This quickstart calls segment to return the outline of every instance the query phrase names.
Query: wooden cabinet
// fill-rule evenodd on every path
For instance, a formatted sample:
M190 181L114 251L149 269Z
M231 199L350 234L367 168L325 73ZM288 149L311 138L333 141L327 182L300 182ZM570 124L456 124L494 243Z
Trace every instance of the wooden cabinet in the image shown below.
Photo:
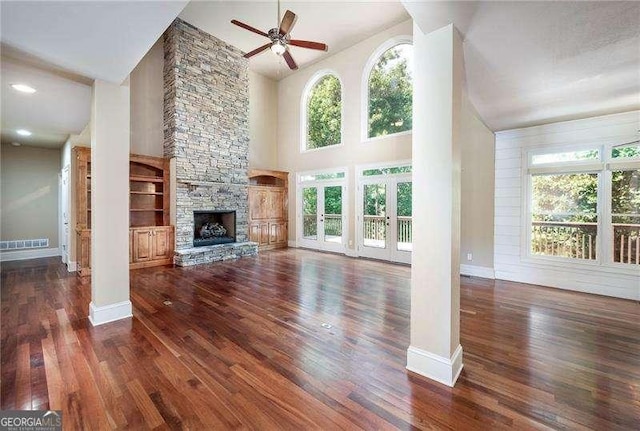
M90 249L91 235L91 229L76 229L76 235L77 271L80 276L86 276L90 275L91 255Z
M175 240L174 229L169 223L169 168L168 161L162 158L131 154L129 175L130 229L129 237L130 253L130 268L137 268L173 263L173 253ZM91 201L91 148L75 147L73 151L73 163L75 190L76 244L76 257L78 268L78 273L82 276L90 275Z
M288 173L280 171L260 170L249 170L249 240L259 244L259 249L266 249L286 247L288 242Z
M159 227L138 227L130 229L130 265L131 269L172 263L174 244L174 230L173 226L161 226Z

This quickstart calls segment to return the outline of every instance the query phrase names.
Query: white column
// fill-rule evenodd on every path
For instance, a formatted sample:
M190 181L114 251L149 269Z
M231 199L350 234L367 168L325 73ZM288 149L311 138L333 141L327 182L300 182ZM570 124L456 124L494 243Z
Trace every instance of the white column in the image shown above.
M119 85L96 80L93 87L92 98L91 131L91 291L92 298L89 313L89 319L94 326L132 316L132 308L129 295L129 163L130 131L129 84Z
M459 336L460 304L459 254L460 242L460 147L458 138L463 76L463 60L460 36L452 24L428 34L423 34L418 26L414 24L413 144L412 148L414 189L413 202L413 242L411 296L411 344L408 350L407 369L452 387L462 368L462 349Z

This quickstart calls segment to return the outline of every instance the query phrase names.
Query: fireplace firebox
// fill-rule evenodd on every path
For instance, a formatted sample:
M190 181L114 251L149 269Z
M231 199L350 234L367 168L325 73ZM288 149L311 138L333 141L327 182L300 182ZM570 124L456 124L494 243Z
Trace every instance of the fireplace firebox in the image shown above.
M236 211L194 211L194 232L193 247L232 243L236 242Z

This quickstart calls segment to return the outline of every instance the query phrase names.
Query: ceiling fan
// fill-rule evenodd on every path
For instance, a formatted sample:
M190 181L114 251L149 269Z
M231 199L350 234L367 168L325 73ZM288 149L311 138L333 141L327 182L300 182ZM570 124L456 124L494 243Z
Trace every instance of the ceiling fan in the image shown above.
M290 33L296 22L297 18L296 14L289 10L286 11L281 21L280 20L280 4L278 0L278 20L280 23L279 27L273 28L266 33L240 21L233 19L231 23L257 34L269 38L270 42L255 49L244 55L245 58L249 58L264 51L269 48L276 54L283 57L290 69L294 70L298 68L289 50L289 45L310 49L324 51L328 51L328 46L323 43L301 40L291 39Z

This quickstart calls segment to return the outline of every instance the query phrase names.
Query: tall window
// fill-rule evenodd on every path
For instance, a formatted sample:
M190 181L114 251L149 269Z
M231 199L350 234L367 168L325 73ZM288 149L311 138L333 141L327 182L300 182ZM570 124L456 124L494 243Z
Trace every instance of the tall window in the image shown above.
M408 43L400 43L386 50L378 57L370 72L368 80L368 128L367 137L372 138L412 130L412 66L413 46Z
M339 80L335 75L329 74L325 74L315 80L310 88L307 92L306 101L306 132L304 149L307 150L326 147L339 144L341 143L342 112L341 85Z
M619 263L633 263L640 264L640 166L625 163L626 160L638 160L640 165L640 145L614 148L611 155L612 160L611 167L611 220L613 232L613 261Z
M621 148L609 147L588 149L576 151L563 151L531 155L529 162L530 199L529 204L529 251L532 256L547 256L605 263L640 265L640 145Z

